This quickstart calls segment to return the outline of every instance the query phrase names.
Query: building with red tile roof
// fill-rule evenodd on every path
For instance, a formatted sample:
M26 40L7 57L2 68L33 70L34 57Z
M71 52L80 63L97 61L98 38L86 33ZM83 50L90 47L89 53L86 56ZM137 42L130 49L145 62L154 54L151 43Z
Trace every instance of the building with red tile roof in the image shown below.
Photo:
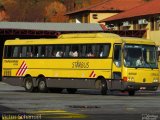
M105 22L108 29L117 30L121 30L119 31L125 30L123 31L130 30L146 30L146 32L143 37L154 40L155 41L159 40L160 42L160 0L150 0L150 1L140 5L136 7L120 13L116 15L110 17L106 17L105 19L99 21L101 24L101 22Z
M127 19L135 17L149 16L152 15L160 14L160 0L153 0L149 2L133 8L124 12L118 14L108 18L101 20L100 22L114 21L123 19Z
M85 8L83 8L79 10L74 11L66 13L69 17L70 22L85 23L96 23L100 20L106 18L104 17L109 17L121 12L135 7L145 3L145 0L106 0L104 1L99 3L95 5L90 6Z

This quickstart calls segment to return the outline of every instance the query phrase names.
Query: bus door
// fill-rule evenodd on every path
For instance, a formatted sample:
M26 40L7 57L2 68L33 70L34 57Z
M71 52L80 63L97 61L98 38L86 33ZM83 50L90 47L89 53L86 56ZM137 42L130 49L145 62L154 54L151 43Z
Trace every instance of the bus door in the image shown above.
M158 46L157 47L157 56L158 62L159 74L159 79L160 77L160 45Z
M122 73L122 56L121 58L122 54L122 48L121 50L122 46L121 44L114 44L113 55L112 70L112 78L110 84L111 89L117 90L115 89L121 89L121 85Z

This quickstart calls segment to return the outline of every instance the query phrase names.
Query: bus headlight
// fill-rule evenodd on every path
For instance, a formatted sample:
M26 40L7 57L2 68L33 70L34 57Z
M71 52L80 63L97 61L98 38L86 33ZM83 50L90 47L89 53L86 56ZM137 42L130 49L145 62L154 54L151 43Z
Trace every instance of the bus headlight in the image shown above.
M132 83L134 81L134 77L132 77L131 79Z
M154 78L153 81L154 82L159 82L159 79L158 78Z
M128 77L128 81L131 81L131 79L132 78Z
M133 82L134 81L134 77L128 77L128 81Z

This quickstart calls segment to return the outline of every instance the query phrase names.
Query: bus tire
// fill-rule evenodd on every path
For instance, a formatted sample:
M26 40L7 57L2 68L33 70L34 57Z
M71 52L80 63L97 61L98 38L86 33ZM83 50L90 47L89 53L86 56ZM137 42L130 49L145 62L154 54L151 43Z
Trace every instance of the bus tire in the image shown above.
M134 96L135 94L135 90L132 90L128 91L129 96Z
M36 80L38 80L38 91L44 93L48 91L45 79L44 77L40 77Z
M103 80L100 80L98 79L95 84L96 89L99 89L102 95L106 95L107 94L107 90L108 90L106 81L102 79Z
M33 92L34 90L33 82L32 77L28 76L24 78L25 84L25 90L28 92Z
M77 89L73 88L67 88L67 92L70 94L75 94L77 91Z

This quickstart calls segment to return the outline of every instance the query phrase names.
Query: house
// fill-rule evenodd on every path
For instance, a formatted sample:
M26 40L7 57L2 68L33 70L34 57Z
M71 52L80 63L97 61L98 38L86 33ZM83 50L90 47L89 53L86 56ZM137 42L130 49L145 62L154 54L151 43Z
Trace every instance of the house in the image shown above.
M107 18L122 12L138 6L145 3L145 0L105 0L102 2L97 3L99 4L94 5L84 8L74 11L66 13L66 14L69 18L69 22L80 23L98 23L98 21L103 20L101 19Z
M146 3L133 8L124 12L118 14L111 17L106 17L105 19L98 21L101 23L106 22L104 23L108 26L110 25L114 26L115 30L125 31L128 30L146 30L146 33L142 36L149 39L156 40L158 38L160 38L160 4L160 0L152 0Z

